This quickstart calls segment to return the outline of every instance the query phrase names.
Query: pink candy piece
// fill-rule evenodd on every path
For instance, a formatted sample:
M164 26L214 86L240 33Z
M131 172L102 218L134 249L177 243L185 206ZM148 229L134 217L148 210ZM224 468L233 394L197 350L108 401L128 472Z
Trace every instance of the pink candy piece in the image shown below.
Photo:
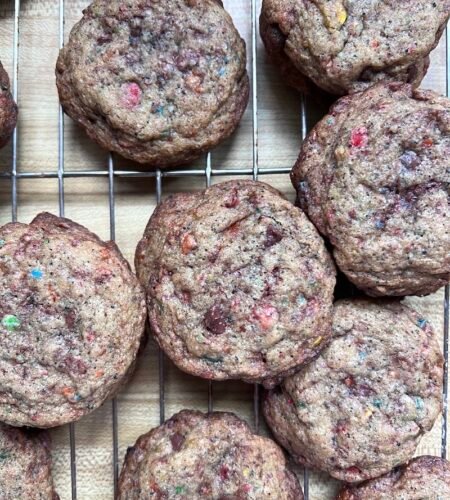
M359 148L367 146L368 142L367 130L366 127L360 127L358 128L353 130L351 134L351 137L350 142L352 147Z
M275 325L279 318L278 312L276 308L270 305L265 305L256 308L253 312L253 316L258 322L262 328L262 329L267 330L271 328Z
M122 98L122 102L124 106L130 109L135 107L140 104L142 95L142 91L138 84L131 82L132 83L127 83L122 86L123 94Z

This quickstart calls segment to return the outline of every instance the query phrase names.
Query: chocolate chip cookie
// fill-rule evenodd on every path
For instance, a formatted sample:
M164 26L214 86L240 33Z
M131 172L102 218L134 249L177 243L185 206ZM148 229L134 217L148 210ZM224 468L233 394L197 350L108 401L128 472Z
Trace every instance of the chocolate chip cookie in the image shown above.
M287 467L285 458L280 448L270 439L254 434L247 424L231 413L215 412L207 415L197 411L184 410L160 426L139 438L134 446L128 449L123 468L120 477L118 491L118 500L140 500L144 498L177 498L193 500L216 499L251 499L274 498L281 500L303 500L303 494L296 477Z
M264 403L264 415L276 438L300 464L327 472L336 478L351 483L374 478L411 459L422 435L431 429L441 409L443 360L437 340L428 321L416 312L395 301L372 301L360 299L337 302L334 309L332 340L316 359L294 375L284 380L280 389L269 392Z
M10 83L9 78L1 63L0 64L0 148L6 145L10 138L16 125L17 119L17 106L13 99L10 90Z
M418 86L423 78L429 65L429 54L437 45L450 14L450 0L444 0L375 0L263 0L260 21L260 33L272 61L278 65L288 82L301 90L305 89L305 76L327 92L340 95L362 90L377 82L398 81Z
M336 500L442 500L450 498L450 463L446 460L433 456L422 456L412 460L406 465L397 468L386 475L355 486L345 486L340 492Z
M0 420L16 426L52 427L76 420L96 409L121 386L133 365L143 334L146 313L144 294L136 278L113 242L105 243L85 228L69 220L42 212L30 224L10 223L0 228L0 369Z
M370 295L381 296L425 295L435 291L450 281L450 172L449 168L450 146L450 100L430 91L412 89L410 85L398 84L379 84L364 92L341 98L311 132L304 143L291 177L298 194L298 201L319 230L330 239L338 266L355 285Z
M89 136L103 147L135 161L160 168L185 164L212 148L229 136L236 128L248 102L249 82L246 67L245 43L240 37L230 17L218 0L128 0L96 0L84 11L82 20L73 28L67 45L59 54L56 71L56 79L61 103L66 113L84 128Z
M159 206L151 218L136 252L136 267L139 279L146 289L150 324L159 344L179 368L189 373L210 379L240 379L250 382L261 382L268 386L316 356L326 343L330 333L333 288L335 284L335 269L319 235L303 213L268 185L259 182L234 180L216 185L202 192L178 194L170 197Z
M21 499L40 500L58 500L59 498L54 489L51 471L50 439L46 432L26 431L0 423L0 500L17 500Z

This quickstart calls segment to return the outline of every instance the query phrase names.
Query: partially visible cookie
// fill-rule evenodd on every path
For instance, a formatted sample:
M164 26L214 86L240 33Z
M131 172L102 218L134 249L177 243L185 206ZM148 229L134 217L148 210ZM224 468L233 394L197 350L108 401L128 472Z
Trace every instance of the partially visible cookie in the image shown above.
M280 379L317 355L329 339L335 270L321 238L303 213L267 184L251 181L235 180L215 185L205 191L172 195L158 207L151 218L136 252L136 267L139 279L146 289L150 324L159 344L181 370L209 379L240 379L272 386Z
M104 148L114 151L129 159L157 168L182 165L198 157L224 140L235 130L247 105L249 93L249 81L247 73L245 44L234 26L231 18L218 0L166 0L157 2L148 0L96 0L84 11L82 20L73 28L66 46L60 53L57 64L56 77L60 100L65 112L84 128L89 136Z
M421 456L412 460L406 465L397 468L386 475L355 486L344 486L338 495L336 500L444 500L450 498L450 463L446 460L433 456Z
M216 412L207 414L191 410L185 410L177 414L160 426L139 438L134 446L128 449L118 485L118 500L137 500L153 498L201 500L238 499L260 499L273 498L279 500L303 500L303 494L295 474L288 469L284 455L280 448L270 439L254 434L246 423L231 413Z
M394 84L379 84L364 92L341 98L312 130L303 144L299 157L292 171L291 178L298 195L298 201L319 230L330 239L338 266L355 285L370 295L383 296L425 295L435 291L450 281L450 100L430 91L412 89L410 85Z
M10 223L0 228L0 420L16 426L51 427L74 421L91 412L117 391L124 382L133 367L143 334L146 314L144 293L126 261L114 243L104 242L85 228L69 220L42 212L30 224Z
M429 323L416 312L395 301L372 301L359 299L337 302L334 309L333 338L317 358L294 375L284 380L279 390L270 391L264 402L265 417L276 438L300 464L327 472L335 478L351 483L374 478L411 459L422 435L431 429L441 409L443 369L443 360L437 340Z
M0 148L6 145L12 134L16 125L17 119L17 106L13 99L10 89L10 83L8 75L0 62Z
M59 498L54 489L51 468L50 437L43 431L25 431L0 423L0 500L58 500Z
M429 65L429 54L437 45L450 14L450 0L381 1L365 0L354 1L334 0L263 0L260 21L260 33L272 61L279 66L287 82L303 91L307 85L305 76L327 92L340 95L362 90L377 82L399 81L418 86L423 78Z

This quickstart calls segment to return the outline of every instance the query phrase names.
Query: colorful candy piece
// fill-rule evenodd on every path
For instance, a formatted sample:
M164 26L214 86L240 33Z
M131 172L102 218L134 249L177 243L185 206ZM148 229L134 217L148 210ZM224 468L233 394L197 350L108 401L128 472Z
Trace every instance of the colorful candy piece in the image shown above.
M367 146L368 142L367 128L365 127L358 127L351 132L350 145L354 148L362 148Z
M8 314L4 316L2 320L2 324L8 331L12 331L20 327L21 323L19 319L14 315L12 315Z
M127 83L122 86L123 93L122 97L122 101L123 105L129 109L133 108L140 104L142 95L142 91L139 85L134 82L130 82L132 83Z
M31 270L30 275L33 279L40 280L43 276L43 272L42 270L38 268L35 268Z

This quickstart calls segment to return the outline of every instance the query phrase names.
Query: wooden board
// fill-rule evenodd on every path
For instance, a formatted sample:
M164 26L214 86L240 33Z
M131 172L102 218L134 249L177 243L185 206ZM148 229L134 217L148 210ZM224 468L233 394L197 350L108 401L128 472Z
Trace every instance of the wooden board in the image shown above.
M54 78L54 68L59 46L59 0L22 0L20 11L20 34L18 84L18 99L20 110L17 140L17 167L19 172L57 172L59 163L58 118L59 110ZM258 161L260 167L290 167L296 159L300 143L300 95L284 86L276 71L267 64L263 48L258 36L257 54L258 130ZM109 401L103 407L75 425L78 499L113 499L112 411ZM118 397L118 431L120 464L126 449L140 434L159 424L159 393L157 351L154 343L150 342L139 362L133 379ZM136 244L156 203L154 179L116 178L114 184L116 207L116 240L124 255L132 262ZM64 183L65 214L107 239L110 235L108 192L108 177L103 177L65 178ZM207 410L207 382L181 373L167 361L165 371L166 417L185 407ZM64 167L66 172L85 170L107 171L108 154L93 144L67 117L64 130ZM19 179L18 184L18 219L27 223L37 213L45 209L58 214L58 181L54 179ZM252 102L250 103L237 133L212 153L212 168L253 168ZM253 386L238 382L214 383L214 409L234 411L253 425ZM71 499L69 427L51 430L53 439L54 473L58 491L63 500ZM11 76L13 68L14 1L0 0L0 58ZM251 72L252 21L250 0L224 0L225 4L247 44ZM439 292L432 297L407 299L433 322L439 334L443 333L443 293ZM445 93L445 43L444 39L433 54L431 67L423 86ZM313 473L310 482L310 499L331 499L337 484L326 475ZM206 182L202 177L163 179L163 196L175 191L201 189ZM0 225L11 220L11 180L0 177ZM65 38L87 4L86 0L65 0ZM439 419L433 431L423 439L418 452L439 455L441 451L441 423ZM263 177L293 200L294 194L287 175ZM0 151L0 173L11 169L12 145ZM138 168L117 158L116 168ZM311 103L307 103L310 116L318 115ZM202 168L206 165L203 158L194 165ZM214 176L213 182L225 179ZM259 0L256 7L259 14Z

